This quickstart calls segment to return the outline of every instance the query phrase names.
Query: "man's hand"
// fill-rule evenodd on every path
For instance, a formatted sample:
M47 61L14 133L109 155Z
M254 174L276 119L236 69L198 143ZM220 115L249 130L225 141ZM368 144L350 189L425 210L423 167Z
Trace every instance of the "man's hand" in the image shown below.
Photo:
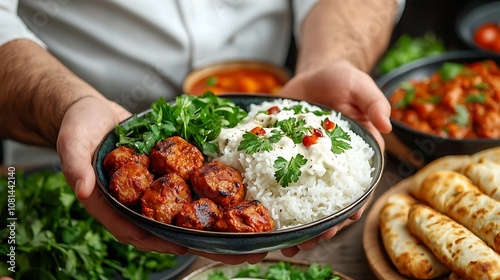
M292 98L297 98L328 106L354 119L364 125L376 139L383 151L384 149L384 142L380 133L389 133L392 127L389 120L390 114L390 105L387 99L376 85L370 76L358 69L354 67L347 61L338 61L334 63L325 65L324 67L304 72L298 74L287 83L280 93L281 96Z
M69 108L64 116L57 142L57 150L61 159L63 171L69 184L73 186L75 194L90 214L98 220L122 243L131 244L140 250L183 255L189 252L189 249L166 241L146 232L123 217L110 206L101 193L95 186L96 180L94 171L91 162L96 148L105 135L119 122L130 116L129 112L116 104L103 98L95 97L86 97L76 102ZM214 260L232 264L247 262L255 263L263 259L266 255L265 253L257 254L232 256L213 254L191 250L193 254L201 255Z

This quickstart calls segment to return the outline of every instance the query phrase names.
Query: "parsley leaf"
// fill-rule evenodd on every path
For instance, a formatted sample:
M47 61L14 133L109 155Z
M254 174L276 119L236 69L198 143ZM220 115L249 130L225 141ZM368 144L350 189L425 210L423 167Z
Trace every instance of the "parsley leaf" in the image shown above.
M299 104L291 107L286 107L282 109L285 110L291 110L295 113L293 114L298 114L310 112L309 111L308 109L303 107L303 106Z
M416 94L416 90L414 86L414 85L409 82L404 82L400 84L400 86L405 92L405 94L403 98L394 104L395 109L396 108L405 108L410 104L412 103L414 99Z
M217 77L213 76L211 76L207 78L205 82L207 86L213 86L217 85L218 80Z
M469 103L484 103L486 100L486 95L484 93L480 93L475 95L470 95L465 98L465 101Z
M485 90L489 89L489 85L487 83L481 82L483 83L479 83L474 86L477 89L481 90Z
M261 152L264 151L268 152L272 150L272 146L269 141L265 138L264 137L260 137L250 132L246 132L246 133L242 135L243 139L240 143L238 147L238 151L244 150L247 154L253 154L257 152Z
M441 76L442 81L447 81L452 79L459 75L465 69L464 65L457 63L447 62L443 63L443 64L439 70L439 72Z
M430 96L432 97L420 98L416 101L421 104L429 103L434 104L438 104L441 100L441 96Z
M242 136L243 138L238 147L238 151L244 150L248 154L253 154L259 152L268 152L273 150L272 144L279 142L283 136L279 130L272 130L270 138L265 135L257 135L251 132L247 132Z
M466 126L468 124L469 120L469 113L467 109L464 105L458 104L455 108L455 115L454 115L450 117L450 121L462 126Z
M310 128L306 127L305 124L305 120L297 118L291 118L276 122L274 126L280 128L284 132L286 136L290 137L295 144L299 144L307 133L309 133Z
M349 143L351 140L350 136L338 125L336 125L334 129L331 131L327 131L327 135L330 137L332 144L331 151L336 154L340 154L346 150L352 148L350 144Z
M155 101L151 106L152 110L145 114L140 116L136 115L127 123L123 125L116 125L115 132L118 137L117 146L126 145L134 148L138 151L142 153L148 154L151 149L158 141L174 135L179 136L192 143L200 149L205 154L211 154L217 150L217 146L213 142L220 133L223 128L230 128L236 126L247 114L243 109L235 105L231 100L218 97L211 92L207 92L198 97L183 94L177 97L173 103L167 103L165 99L161 98Z
M235 275L231 277L232 274L229 272L230 275L226 275L221 271L216 271L210 274L208 278L210 280L228 280L228 277L235 278L244 277L272 280L340 280L344 279L334 273L330 265L323 266L319 264L311 264L305 271L302 267L294 265L289 262L282 261L275 264L270 265L267 269L257 264L255 265L248 265L247 268L243 268Z
M19 172L15 174L16 185L15 192L15 207L17 220L15 242L16 269L15 274L20 279L87 279L112 280L121 275L120 279L149 279L150 273L167 269L176 265L177 261L173 255L139 251L131 245L121 244L96 220L90 215L76 198L71 188L67 183L62 172L55 172L49 168L28 173ZM14 276L7 268L8 254L12 242L10 229L5 227L0 229L0 275ZM0 175L0 220L7 221L9 211L1 211L7 209L8 195L13 193L8 178Z
M278 157L275 161L273 165L275 169L275 177L276 181L280 183L282 187L287 187L290 183L297 182L301 174L300 168L307 163L307 158L306 160L302 154L298 154L294 157L293 157L288 161L282 157Z

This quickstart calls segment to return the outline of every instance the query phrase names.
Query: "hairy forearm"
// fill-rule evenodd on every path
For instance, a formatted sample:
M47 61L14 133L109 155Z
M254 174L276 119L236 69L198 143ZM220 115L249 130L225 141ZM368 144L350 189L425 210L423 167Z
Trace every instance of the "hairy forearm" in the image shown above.
M72 104L81 99L91 96L100 96L95 90L75 75L50 54L34 42L27 40L14 40L0 47L0 119L2 123L0 130L0 138L8 138L27 143L55 147L57 136L64 113Z
M300 49L297 68L297 73L338 60L347 60L360 69L366 72L370 71L388 45L394 24L394 20L397 7L396 1L392 0L321 0L311 11L302 24L301 31Z

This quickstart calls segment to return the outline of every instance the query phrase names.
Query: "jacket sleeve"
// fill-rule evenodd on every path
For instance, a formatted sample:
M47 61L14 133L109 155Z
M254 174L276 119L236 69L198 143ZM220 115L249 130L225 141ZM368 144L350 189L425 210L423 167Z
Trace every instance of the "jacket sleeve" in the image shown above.
M34 41L46 49L46 45L28 28L29 23L36 25L36 19L31 20L29 19L22 19L17 15L18 1L16 0L9 0L5 1L0 1L0 46L1 46L10 41L17 39L28 39Z

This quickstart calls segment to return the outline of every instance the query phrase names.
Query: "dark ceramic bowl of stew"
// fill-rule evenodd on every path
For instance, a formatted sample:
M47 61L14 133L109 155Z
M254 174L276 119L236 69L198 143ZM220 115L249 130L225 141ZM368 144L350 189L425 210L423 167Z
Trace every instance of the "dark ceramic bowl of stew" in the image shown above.
M407 146L413 152L409 157L419 161L428 162L440 157L448 155L470 154L500 145L500 75L497 68L500 63L500 58L476 51L457 51L421 59L405 65L378 79L376 83L391 103L391 122L393 126L393 132L401 142ZM488 78L474 78L474 71L486 71L490 68L495 74L489 74ZM468 69L474 63L476 68Z
M290 79L290 73L285 69L276 65L264 61L244 60L239 61L227 61L204 66L194 70L188 74L183 83L183 92L197 96L202 94L208 90L218 95L237 93L258 93L275 94L279 92L284 84Z

